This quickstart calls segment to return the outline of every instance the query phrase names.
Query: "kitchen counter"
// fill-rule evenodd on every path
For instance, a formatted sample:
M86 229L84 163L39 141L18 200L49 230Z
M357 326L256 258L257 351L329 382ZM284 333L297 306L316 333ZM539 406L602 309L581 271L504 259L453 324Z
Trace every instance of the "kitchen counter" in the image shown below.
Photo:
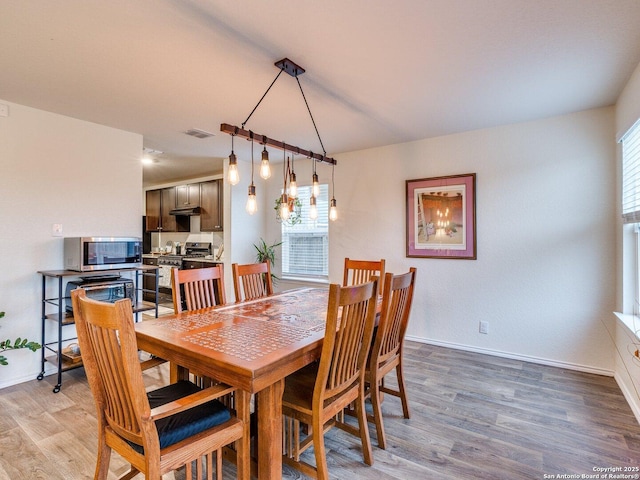
M223 260L217 260L212 256L211 258L207 258L199 257L188 258L188 260L195 260L200 261L205 263L209 263L216 264L223 263ZM168 254L160 253L144 253L146 254L142 254L142 258L158 258Z
M208 258L204 257L198 257L184 258L184 261L194 262L198 262L203 264L212 265L222 264L225 262L222 260L217 260L212 255ZM148 253L146 254L142 254L142 259L157 259L163 256L169 254L153 253Z
M215 258L198 258L194 260L200 261L204 263L216 264L220 264L223 263L223 260L215 260Z

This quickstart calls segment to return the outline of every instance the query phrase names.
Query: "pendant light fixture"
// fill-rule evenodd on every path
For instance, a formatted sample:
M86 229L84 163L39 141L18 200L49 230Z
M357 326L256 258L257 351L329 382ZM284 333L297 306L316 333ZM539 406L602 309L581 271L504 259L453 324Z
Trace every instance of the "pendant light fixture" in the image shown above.
M309 216L310 219L315 220L318 218L318 214L316 202L316 197L311 195L310 199Z
M270 178L271 172L269 161L269 154L266 149L266 145L264 145L261 162L260 173L261 178L266 179Z
M294 170L294 155L292 151L291 160L291 171L289 177L289 196L295 199L298 195L297 188L296 176Z
M269 161L269 153L265 147L268 146L286 151L295 152L306 156L313 161L313 184L310 210L310 215L313 219L317 218L317 209L316 200L320 193L320 187L316 167L316 161L330 164L334 167L337 163L336 160L326 156L326 152L302 87L299 78L306 70L287 58L283 58L274 64L280 71L244 122L239 127L223 123L219 130L232 136L232 151L229 157L229 172L228 176L229 182L233 185L237 184L239 179L237 172L237 160L233 150L233 137L236 135L252 141L252 176L247 205L247 212L253 214L257 209L255 194L255 186L253 182L253 152L254 132L244 127L280 76L284 72L295 78L298 85L324 154L319 154L270 138L265 135L257 135L263 147L260 171L260 176L265 179L271 176ZM292 167L290 173L287 166L285 172L285 187L281 199L281 205L291 205L291 200L297 198L297 184L292 162ZM286 177L290 180L288 193L286 187ZM335 207L335 198L331 198L331 205ZM283 210L279 213L282 218ZM288 196L285 202L284 195Z
M237 158L234 152L234 145L233 139L234 141L235 133L232 137L232 150L229 156L228 180L231 185L237 185L239 182L239 175L237 163Z
M248 189L248 197L246 205L246 211L251 215L257 212L256 189L253 181L254 173L254 147L253 134L251 131L251 183Z
M316 172L316 162L314 159L313 164L312 186L312 195L317 198L320 194L320 187L317 173Z
M335 221L338 217L337 207L337 203L335 198L335 194L334 171L334 166L332 166L332 198L330 201L329 218L331 221Z
M281 195L280 204L279 209L280 207L280 219L285 223L289 218L290 211L289 208L289 199L287 193L287 183L288 165L286 161L286 150L283 150L283 190Z

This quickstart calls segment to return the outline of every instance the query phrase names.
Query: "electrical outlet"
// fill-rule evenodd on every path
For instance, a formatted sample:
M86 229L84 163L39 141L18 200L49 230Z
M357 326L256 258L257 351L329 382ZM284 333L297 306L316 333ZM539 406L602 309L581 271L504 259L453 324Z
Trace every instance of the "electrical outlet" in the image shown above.
M53 224L52 227L52 236L57 237L58 237L62 236L63 232L62 224Z
M485 321L480 321L479 324L479 333L484 334L488 334L489 323Z

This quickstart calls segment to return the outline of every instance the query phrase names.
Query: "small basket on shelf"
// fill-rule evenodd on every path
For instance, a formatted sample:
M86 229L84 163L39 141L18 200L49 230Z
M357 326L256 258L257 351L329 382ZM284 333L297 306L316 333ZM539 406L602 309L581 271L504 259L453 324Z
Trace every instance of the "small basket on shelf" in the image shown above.
M71 363L79 363L82 359L79 345L76 343L71 343L65 347L61 350L61 354L64 361Z

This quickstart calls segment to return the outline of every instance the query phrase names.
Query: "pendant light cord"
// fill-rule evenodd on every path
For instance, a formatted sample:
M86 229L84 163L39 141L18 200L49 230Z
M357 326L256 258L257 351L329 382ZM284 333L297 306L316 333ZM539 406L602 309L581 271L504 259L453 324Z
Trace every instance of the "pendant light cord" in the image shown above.
M332 196L335 197L335 182L334 177L335 167L336 166L332 165Z
M318 138L323 151L325 158L326 156L326 151L325 149L315 122L305 95L300 82L298 76L295 77L301 92L303 98L311 119Z
M254 173L254 143L253 132L250 132L251 140L251 181L253 185Z
M284 68L281 68L280 72L278 74L272 82L261 98L255 106L249 115L246 119L241 125L241 128L244 129L245 125L268 93L279 77L284 70Z
M286 150L283 149L283 175L284 179L283 184L283 193L287 194L286 193L286 191L287 177L289 173L288 162L286 158Z

